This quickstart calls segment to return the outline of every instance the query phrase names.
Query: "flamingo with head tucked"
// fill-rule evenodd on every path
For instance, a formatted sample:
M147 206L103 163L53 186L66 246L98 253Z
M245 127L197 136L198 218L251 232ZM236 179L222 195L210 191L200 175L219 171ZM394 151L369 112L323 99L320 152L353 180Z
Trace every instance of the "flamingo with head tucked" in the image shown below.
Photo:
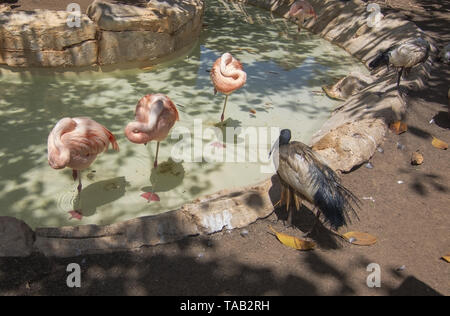
M306 18L310 17L314 17L314 19L318 19L314 9L310 3L308 1L304 0L297 0L292 4L288 13L288 17L293 17L298 19L298 31L300 32Z
M154 166L156 168L158 164L158 157L160 142L164 140L175 123L175 122L179 120L179 115L176 107L168 96L161 94L148 94L141 98L136 106L135 117L135 121L129 123L125 129L125 135L131 142L139 144L146 144L151 141L156 140L157 142L157 148Z
M66 167L73 169L73 178L79 180L78 193L82 191L81 177L80 172L90 166L96 160L97 155L106 151L111 143L114 150L119 151L119 147L113 134L106 128L102 125L91 119L86 117L79 117L77 118L64 118L59 121L48 136L48 161L50 166L54 169L62 169Z
M218 91L226 95L222 113L221 118L222 123L224 118L227 100L229 94L242 87L246 83L247 75L243 68L242 64L229 53L224 53L221 57L216 60L211 70L210 75L212 81L214 86L214 91L215 95Z

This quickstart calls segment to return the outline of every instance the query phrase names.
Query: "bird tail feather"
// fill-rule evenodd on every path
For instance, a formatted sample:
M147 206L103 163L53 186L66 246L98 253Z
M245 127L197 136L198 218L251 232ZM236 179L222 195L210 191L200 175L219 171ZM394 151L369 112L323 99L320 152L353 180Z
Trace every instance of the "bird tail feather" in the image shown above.
M342 185L337 175L333 170L326 166L324 166L322 170L316 167L311 171L313 184L317 187L316 193L314 195L314 201L322 213L326 222L330 224L335 229L345 225L351 222L349 213L352 213L359 220L357 213L353 205L359 208L360 206L360 201L353 193Z

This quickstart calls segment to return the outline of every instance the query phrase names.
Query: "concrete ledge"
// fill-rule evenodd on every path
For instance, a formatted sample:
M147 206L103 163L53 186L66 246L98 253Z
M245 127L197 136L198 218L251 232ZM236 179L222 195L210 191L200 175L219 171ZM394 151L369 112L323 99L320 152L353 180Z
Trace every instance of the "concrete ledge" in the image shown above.
M254 222L259 218L268 217L273 211L273 205L268 192L273 185L271 179L245 190L224 191L199 199L176 210L158 215L142 217L106 226L88 225L71 227L49 228L39 228L35 229L36 241L29 245L29 252L34 251L53 257L67 257L139 248L145 246L150 246L172 242L190 236L210 234L227 229L240 228ZM0 216L0 228L3 220Z

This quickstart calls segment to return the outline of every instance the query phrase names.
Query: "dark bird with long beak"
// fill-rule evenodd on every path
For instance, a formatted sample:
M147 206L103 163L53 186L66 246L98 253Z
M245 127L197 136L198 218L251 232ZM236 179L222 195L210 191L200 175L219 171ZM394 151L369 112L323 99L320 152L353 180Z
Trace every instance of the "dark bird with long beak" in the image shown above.
M385 51L380 53L370 62L369 67L372 70L384 65L386 65L389 72L389 65L392 65L398 69L397 88L398 90L401 78L404 72L407 76L411 68L424 62L428 59L430 51L430 44L425 40L421 38L417 38L391 47Z
M357 215L353 205L359 206L359 199L341 184L339 176L329 167L325 161L308 146L300 142L294 141L291 142L291 130L285 129L281 131L279 139L272 150L274 154L275 163L282 187L281 198L279 203L286 206L288 213L288 223L292 225L292 213L290 206L293 198L297 211L301 208L303 199L315 205L318 209L317 214L318 219L322 213L326 223L336 230L340 227L346 225L350 220L348 215L351 211L357 218ZM279 160L277 164L277 151Z

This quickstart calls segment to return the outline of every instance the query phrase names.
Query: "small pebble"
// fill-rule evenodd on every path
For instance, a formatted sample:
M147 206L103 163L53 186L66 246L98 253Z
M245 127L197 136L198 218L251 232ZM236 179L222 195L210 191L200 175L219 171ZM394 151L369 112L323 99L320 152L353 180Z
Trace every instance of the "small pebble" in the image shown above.
M377 151L381 153L384 153L384 149L381 147L377 147Z
M398 271L403 271L407 268L405 267L407 266L403 265L399 267L395 270Z
M399 184L403 184L405 182L401 180L400 180L396 182Z
M241 231L240 234L242 237L247 237L249 233L247 229L245 229Z
M405 149L405 145L401 144L402 143L397 142L397 149L404 150Z
M369 169L373 169L374 167L372 163L368 162L369 163L365 164L365 167Z
M364 197L361 199L365 200L369 200L373 202L375 202L375 199L371 196L369 197Z

